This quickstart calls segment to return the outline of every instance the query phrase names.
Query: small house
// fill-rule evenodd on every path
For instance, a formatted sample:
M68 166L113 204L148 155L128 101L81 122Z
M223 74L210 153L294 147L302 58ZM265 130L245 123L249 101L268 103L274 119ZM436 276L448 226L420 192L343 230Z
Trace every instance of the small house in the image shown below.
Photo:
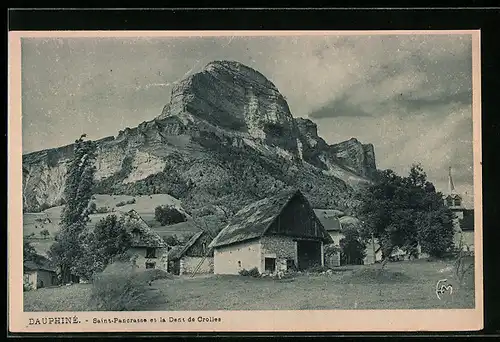
M361 229L362 222L358 219L354 217L345 215L337 210L315 209L316 214L331 237L334 242L334 245L340 248L340 242L345 236L342 230L351 228L359 230ZM377 242L370 239L366 244L365 255L364 259L362 261L363 264L372 264L382 260L382 254L380 246ZM331 250L335 252L331 253L327 253L325 256L325 265L329 267L341 266L341 252L330 247L325 250Z
M48 259L42 256L38 255L36 261L30 260L24 261L23 266L23 276L25 284L30 284L31 288L35 289L57 285L58 279L56 269L50 262Z
M316 215L332 239L333 243L325 246L325 266L330 267L335 267L340 266L340 241L343 237L341 225L340 221L338 217L338 210L322 209L313 209Z
M244 269L249 270L255 268L261 273L272 273L294 269L303 270L311 267L324 265L324 245L334 243L331 237L327 232L314 212L305 196L298 190L288 190L245 206L233 216L229 223L214 239L208 246L214 249L214 274L237 274Z
M132 237L132 244L129 251L137 256L136 263L138 267L147 269L154 268L159 268L167 271L168 255L167 257L168 247L167 245L163 240L161 236L151 229L138 213L134 210L131 210L125 213L118 211L118 215L124 218L126 224Z
M169 251L168 256L169 265L168 272L176 275L191 274L208 274L213 273L214 267L213 250L208 248L208 247L213 238L207 232L201 231L193 235L183 246L176 246Z

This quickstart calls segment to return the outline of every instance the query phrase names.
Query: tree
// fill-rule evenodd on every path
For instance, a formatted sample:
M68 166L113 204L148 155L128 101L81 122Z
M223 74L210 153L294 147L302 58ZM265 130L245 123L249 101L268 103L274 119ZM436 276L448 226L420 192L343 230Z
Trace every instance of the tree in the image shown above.
M421 213L421 215L418 219L418 225L420 228L418 232L418 239L423 251L434 257L443 257L446 252L453 246L454 234L452 213L446 208L440 208L433 211Z
M74 153L69 163L67 170L64 192L64 197L66 202L61 214L61 229L54 243L51 247L49 254L52 259L61 269L61 277L63 282L68 282L72 273L78 276L82 274L77 266L83 254L83 250L81 242L81 235L85 228L89 218L90 208L89 203L91 199L94 182L96 150L95 142L83 140L84 134L74 143Z
M360 203L357 209L357 215L364 223L361 235L365 240L371 236L377 239L381 246L383 262L382 268L396 247L400 248L408 253L415 253L419 242L423 250L433 255L441 255L451 247L449 236L453 234L453 228L448 219L452 215L448 208L444 206L440 193L436 192L434 185L427 181L427 177L420 164L413 164L407 177L401 177L391 170L380 171L376 173L374 183L357 196ZM443 238L439 243L437 237Z
M186 221L186 216L174 207L167 205L163 206L159 206L155 208L155 219L163 225L170 225Z
M42 238L47 239L50 234L48 230L47 229L43 229L45 230L40 231L40 236L41 234Z
M92 214L96 213L97 211L97 206L95 202L93 201L92 200L89 204L89 213Z
M166 237L163 238L164 241L167 245L172 246L176 246L181 244L182 242L178 237L178 236L174 234L175 235L170 235Z
M30 242L25 241L23 244L23 261L32 261L36 262L37 260L37 256L38 256L35 249L31 244Z
M117 259L122 260L127 251L131 246L132 238L123 219L118 219L116 215L108 215L97 223L94 229L84 234L82 241L84 252L82 258L77 261L77 267L80 271L80 274L86 279L91 279L95 274L104 270L106 266L112 263Z
M340 247L342 255L345 260L346 264L360 264L366 255L365 248L366 250L366 244L363 242L357 229L352 227L343 230L344 237L339 242Z

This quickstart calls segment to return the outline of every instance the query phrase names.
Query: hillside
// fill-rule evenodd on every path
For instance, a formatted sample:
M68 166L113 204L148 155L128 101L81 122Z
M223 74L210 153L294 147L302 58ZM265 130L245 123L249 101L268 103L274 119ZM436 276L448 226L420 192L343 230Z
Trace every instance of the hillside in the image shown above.
M159 194L143 196L107 195L99 195L94 195L93 203L95 202L97 208L107 208L108 213L96 213L89 216L90 220L89 227L93 226L106 216L114 213L112 212L134 210L139 213L152 229L156 231L162 237L176 235L180 237L185 236L189 236L203 229L221 229L222 224L215 218L210 216L206 216L201 219L194 221L191 217L182 207L179 200L165 194ZM54 241L55 234L60 230L60 216L63 206L57 206L42 211L38 213L23 213L23 235L34 246L38 253L45 255ZM155 220L155 208L161 205L166 205L173 206L186 215L188 221L173 225L164 226ZM136 203L116 206L122 202L129 201L134 199ZM45 238L39 233L46 229L50 234Z
M202 71L179 82L172 90L171 99L159 116L136 127L122 129L116 137L108 137L97 141L96 179L98 183L93 193L133 196L167 194L179 200L179 204L194 215L215 214L213 206L220 206L234 212L246 204L274 193L283 188L294 187L300 189L315 207L347 210L352 204L351 194L354 187L370 182L370 176L376 168L373 144L363 144L355 138L330 146L317 133L317 126L311 120L293 117L284 97L273 84L258 72L237 62L217 61L208 64ZM31 212L64 203L62 196L65 179L66 162L72 155L72 145L30 153L23 156L23 206L25 212Z

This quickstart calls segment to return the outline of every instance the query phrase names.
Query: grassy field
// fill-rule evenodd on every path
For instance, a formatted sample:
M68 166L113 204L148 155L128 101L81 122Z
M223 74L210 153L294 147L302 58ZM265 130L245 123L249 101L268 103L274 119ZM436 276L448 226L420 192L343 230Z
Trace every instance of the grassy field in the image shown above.
M379 276L377 271L378 265L338 267L333 274L300 274L291 279L279 280L238 276L220 276L214 275L195 277L178 277L168 280L157 280L148 290L156 299L153 305L137 308L137 310L162 311L177 310L304 310L337 309L421 309L474 308L474 295L473 272L469 273L465 282L459 285L451 262L418 260L388 263L384 272ZM78 284L67 287L41 289L24 293L25 311L66 311L93 310L85 304L90 293L91 284ZM435 286L439 279L446 279L453 287L453 294L443 294L441 301L436 297Z

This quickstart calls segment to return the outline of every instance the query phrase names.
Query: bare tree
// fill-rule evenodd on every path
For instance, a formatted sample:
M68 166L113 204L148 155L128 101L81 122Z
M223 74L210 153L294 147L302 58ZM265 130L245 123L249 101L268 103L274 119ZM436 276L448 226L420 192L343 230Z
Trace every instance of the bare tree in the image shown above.
M462 235L457 248L455 260L454 264L455 272L461 285L466 275L471 269L474 265L474 262L467 262L467 257L471 256L471 252L463 250L465 246Z

